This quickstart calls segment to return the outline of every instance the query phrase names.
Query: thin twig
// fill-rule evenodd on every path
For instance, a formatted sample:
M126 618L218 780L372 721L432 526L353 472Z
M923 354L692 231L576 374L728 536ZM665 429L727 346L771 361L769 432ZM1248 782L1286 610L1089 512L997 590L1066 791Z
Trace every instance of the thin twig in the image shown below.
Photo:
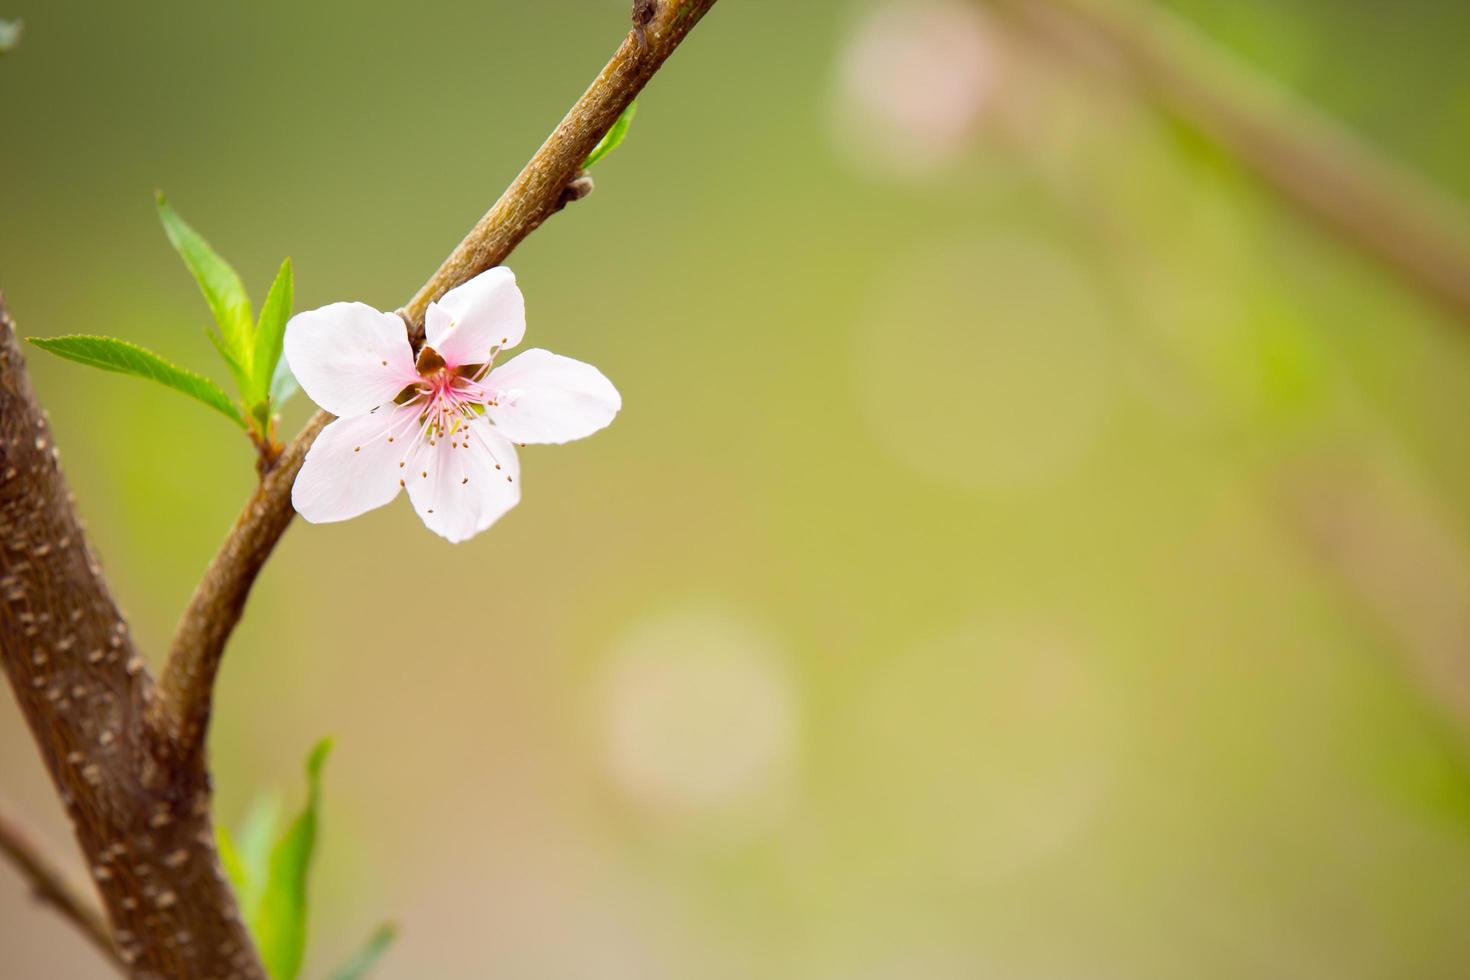
M96 900L81 889L62 869L59 862L22 823L4 799L0 799L0 850L19 870L31 885L38 900L51 906L80 930L108 961L125 974L126 969L119 958L111 938L111 932Z
M661 5L639 0L633 11L635 27L605 67L487 214L480 220L402 311L416 343L422 336L424 314L430 302L484 270L501 263L521 241L567 202L564 192L580 173L583 162L692 28L714 4L715 0L665 0Z
M455 286L504 261L525 237L579 194L567 194L588 155L716 0L639 0L634 6L634 27L609 62L511 184L401 312L415 346L422 341L424 317L428 304ZM332 416L319 411L291 443L253 495L203 577L184 614L149 710L150 726L186 757L201 752L211 710L213 686L227 640L239 619L254 581L294 515L289 492L309 446Z
M1116 0L989 0L998 9L1011 12L1024 27L1102 68L1117 67L1150 99L1219 146L1293 206L1342 241L1376 261L1466 325L1470 325L1470 241L1464 207L1311 106L1262 76L1160 5ZM1098 48L1111 57L1097 59Z

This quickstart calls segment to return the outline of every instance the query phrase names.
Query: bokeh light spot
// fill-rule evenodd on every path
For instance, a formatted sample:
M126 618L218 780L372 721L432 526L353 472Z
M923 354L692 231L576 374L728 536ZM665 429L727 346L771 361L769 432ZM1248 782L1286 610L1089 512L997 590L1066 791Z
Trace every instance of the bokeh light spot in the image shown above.
M872 10L859 26L841 56L833 121L843 159L858 169L900 176L922 176L943 168L962 153L996 87L997 55L978 5L955 0L904 0L884 4Z
M958 240L924 248L898 263L876 283L857 341L857 397L878 439L891 456L932 480L968 489L1035 485L1063 475L1095 447L1116 389L1108 342L1106 300L1075 258L1034 234L1014 232Z
M938 877L970 883L1003 882L1074 843L1087 829L1112 780L1112 761L1118 739L1115 701L1092 663L1088 642L1065 627L1041 618L978 619L923 641L889 660L869 681L853 756L864 759L878 797L872 801L874 816L887 822L893 838L909 841L903 875L923 880Z
M760 624L727 609L692 607L649 619L631 629L612 649L604 687L607 765L614 784L635 803L665 816L729 815L732 810L758 810L782 789L794 756L797 727L796 708L791 682L781 664L781 645Z

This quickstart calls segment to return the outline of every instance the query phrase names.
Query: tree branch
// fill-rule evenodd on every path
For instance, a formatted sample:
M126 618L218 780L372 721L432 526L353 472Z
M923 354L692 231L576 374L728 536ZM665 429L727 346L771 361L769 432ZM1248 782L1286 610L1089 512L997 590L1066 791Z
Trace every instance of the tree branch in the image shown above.
M580 193L567 193L581 174L582 162L716 0L639 0L634 6L634 30L503 194L401 311L415 347L422 343L424 317L428 304L455 286L504 261L523 239ZM293 518L290 489L312 442L332 417L319 411L293 440L250 499L203 578L183 616L150 710L150 719L184 757L201 754L211 710L213 684L229 637L238 621L256 577Z
M1470 326L1470 241L1466 232L1465 208L1312 107L1255 72L1158 4L1131 4L1124 0L989 0L1035 34L1103 67L1123 68L1126 76L1144 95L1218 145L1295 208L1342 241L1377 262L1460 321ZM1099 46L1109 57L1099 61Z
M0 798L0 850L19 870L30 883L37 900L51 906L80 930L109 962L126 971L113 945L110 931L95 898L76 885L60 864L23 825L4 800Z
M502 262L520 242L565 203L563 193L579 173L584 160L716 0L641 0L633 5L635 29L509 187L402 310L416 345L422 340L424 315L429 303L457 285Z
M150 725L179 757L201 757L212 707L212 692L225 646L240 618L252 584L295 515L290 500L291 487L312 442L333 416L318 411L279 456L272 469L264 474L195 591L175 635L166 665L149 706Z
M0 661L66 811L110 919L117 955L136 980L164 978L266 980L219 863L210 816L208 776L202 765L179 765L177 757L163 752L143 721L152 682L86 539L51 442L49 424L33 393L10 316L0 297Z

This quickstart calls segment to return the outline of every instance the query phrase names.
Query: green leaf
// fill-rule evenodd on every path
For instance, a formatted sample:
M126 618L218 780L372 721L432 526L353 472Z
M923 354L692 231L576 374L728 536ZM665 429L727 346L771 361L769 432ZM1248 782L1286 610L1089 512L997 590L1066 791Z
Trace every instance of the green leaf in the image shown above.
M256 799L248 811L240 829L238 841L230 840L235 865L233 869L221 846L221 855L234 886L246 923L253 923L257 918L261 898L268 875L270 853L280 824L281 802L274 794ZM220 833L222 841L228 837L221 826Z
M162 193L158 191L156 198L159 215L168 238L198 283L218 327L226 360L232 362L232 367L247 368L253 362L251 345L253 320L251 305L240 278L233 268L211 248L207 242L177 214Z
M251 425L262 438L270 433L271 406L269 400L262 400L250 406L247 414Z
M248 378L246 368L239 363L233 351L229 350L217 330L211 327L206 327L204 332L206 336L225 362L236 385L238 390L243 393L248 387Z
M19 19L12 21L0 20L0 55L6 54L12 51L19 45L23 31L23 22Z
M299 389L299 385L290 369L289 364L283 357L277 364L270 386L270 399L272 404L278 408L291 398Z
M250 374L250 389L246 396L247 402L268 401L275 370L281 358L285 326L290 317L293 299L293 269L289 257L283 261L260 313L253 337L253 362Z
M173 365L150 351L129 342L107 337L74 335L52 338L28 338L32 344L56 355L90 366L152 380L190 396L215 409L243 427L245 421L238 408L218 385L203 377Z
M330 739L323 739L312 751L307 761L308 798L305 808L277 842L270 855L269 867L256 921L250 924L268 974L274 980L296 980L304 957L307 931L307 878L314 852L317 834L321 771L331 747Z
M216 827L216 841L218 853L226 874L243 906L243 895L248 887L249 879L239 852L226 827L219 823Z
M378 927L360 950L345 964L329 976L328 980L362 980L396 938L397 928L391 923L385 923Z
M582 165L583 170L589 169L597 162L617 148L626 136L636 114L637 104L634 100L618 118L608 132L593 149Z

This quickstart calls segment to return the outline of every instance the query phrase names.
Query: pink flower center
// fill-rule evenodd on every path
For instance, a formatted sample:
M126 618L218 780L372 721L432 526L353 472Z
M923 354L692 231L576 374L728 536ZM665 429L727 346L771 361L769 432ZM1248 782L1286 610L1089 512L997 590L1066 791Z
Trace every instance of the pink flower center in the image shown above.
M483 414L485 407L496 404L496 393L485 387L474 377L464 377L446 367L442 367L422 376L416 394L406 403L419 408L419 420L430 440L453 433L459 426Z
M419 380L403 390L394 401L404 409L402 423L395 423L387 439L390 443L403 436L412 434L403 448L399 466L404 469L421 446L437 447L441 440L449 440L449 449L468 449L472 443L489 455L496 470L502 469L493 449L472 423L484 415L486 407L498 405L501 393L482 384L492 365L496 350L485 364L451 368L433 348L424 347L418 359ZM427 479L434 464L431 457L424 459L420 477ZM462 476L461 483L468 483L468 476ZM506 481L514 481L510 475L506 475Z

